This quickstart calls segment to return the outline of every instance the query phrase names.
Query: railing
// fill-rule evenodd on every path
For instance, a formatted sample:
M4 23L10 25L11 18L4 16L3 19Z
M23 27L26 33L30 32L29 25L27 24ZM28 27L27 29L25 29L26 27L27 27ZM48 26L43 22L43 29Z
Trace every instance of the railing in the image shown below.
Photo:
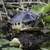
M39 4L37 3L43 4L47 4L43 2L39 2L33 1L35 2L30 1L32 2L8 2L6 3L10 5L13 4L21 4L32 3L36 3Z

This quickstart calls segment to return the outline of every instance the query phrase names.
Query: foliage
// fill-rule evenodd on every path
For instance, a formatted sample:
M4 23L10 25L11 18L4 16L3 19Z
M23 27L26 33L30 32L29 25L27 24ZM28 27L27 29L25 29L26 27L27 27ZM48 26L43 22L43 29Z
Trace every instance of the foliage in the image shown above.
M41 9L43 13L50 13L50 4L48 4Z
M50 16L47 16L43 18L46 23L50 23Z
M32 11L36 12L45 13L50 13L50 4L44 5L39 5L41 4L37 5L33 5L32 10Z
M0 32L0 36L2 34L4 34L4 32Z
M34 12L41 12L43 8L45 5L41 4L37 4L39 5L33 5L32 10Z
M50 41L46 41L48 42L44 42L41 47L42 48L49 48L50 46Z
M3 33L1 32L0 32L1 35Z

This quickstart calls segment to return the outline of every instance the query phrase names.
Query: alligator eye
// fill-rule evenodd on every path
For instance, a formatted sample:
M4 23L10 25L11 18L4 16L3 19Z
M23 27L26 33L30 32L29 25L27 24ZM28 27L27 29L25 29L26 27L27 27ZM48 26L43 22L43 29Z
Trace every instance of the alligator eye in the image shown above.
M15 25L17 25L16 22Z
M17 24L20 25L20 23Z

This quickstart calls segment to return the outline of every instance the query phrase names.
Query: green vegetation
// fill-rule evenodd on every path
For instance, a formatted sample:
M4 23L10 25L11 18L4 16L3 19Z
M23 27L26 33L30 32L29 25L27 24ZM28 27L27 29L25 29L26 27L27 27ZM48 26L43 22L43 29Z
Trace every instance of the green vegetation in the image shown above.
M50 13L50 4L47 5L42 8L43 9L42 12L45 13Z
M48 28L50 28L50 7L50 3L46 5L47 6L41 5L43 6L39 5L36 6L35 4L32 8L32 11L35 12L39 12L43 14L49 14L49 15L43 16L43 19L45 23L46 23ZM50 41L46 41L48 42L44 42L44 44L42 44L41 50L50 50ZM50 35L50 32L47 33Z
M47 5L39 4L37 5L33 5L32 10L34 12L41 12L44 6L45 6Z
M50 13L50 4L44 5L38 4L40 5L33 5L32 10L32 11L44 13Z
M46 23L50 23L50 16L47 16L43 18Z

